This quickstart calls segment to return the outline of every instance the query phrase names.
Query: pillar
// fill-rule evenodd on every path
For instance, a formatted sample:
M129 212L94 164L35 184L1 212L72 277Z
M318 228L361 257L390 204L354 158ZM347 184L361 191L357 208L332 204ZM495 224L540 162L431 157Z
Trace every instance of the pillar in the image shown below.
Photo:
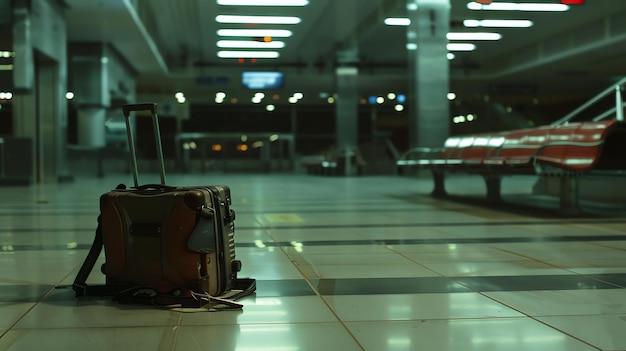
M50 183L70 179L67 164L67 112L65 96L67 88L67 67L66 43L67 39L64 12L64 8L60 2L53 0L35 0L31 1L17 0L13 4L13 51L15 52L13 77L14 85L13 111L14 127L13 133L16 137L27 138L32 141L32 151L28 156L32 162L32 179L38 183Z
M409 91L409 141L410 147L442 147L449 134L449 103L447 97L449 90L449 63L447 57L447 35L450 25L450 0L408 0L407 4L408 14L411 22L407 30L407 46L409 61L410 76Z
M75 94L74 103L76 104L77 114L78 146L85 148L97 149L105 147L106 142L105 137L106 133L105 124L106 115L110 102L108 75L107 68L109 59L105 54L103 44L92 44L89 51L83 45L83 52L72 57L71 62L72 73L73 77L72 82L73 90Z
M338 162L341 166L338 173L341 175L353 175L357 174L356 156L358 151L358 106L359 102L358 85L358 70L357 66L358 58L358 52L355 46L339 53L338 62L338 66L335 71L336 87L338 98L335 105L336 115L336 145L339 152L339 158Z

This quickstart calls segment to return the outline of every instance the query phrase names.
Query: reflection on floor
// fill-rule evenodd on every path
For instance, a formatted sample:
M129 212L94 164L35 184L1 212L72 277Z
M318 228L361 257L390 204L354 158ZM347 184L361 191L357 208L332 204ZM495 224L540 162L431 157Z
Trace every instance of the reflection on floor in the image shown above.
M79 179L69 184L41 187L0 187L0 309L0 350L327 350L430 350L530 350L535 351L626 350L626 217L622 214L561 217L529 197L527 181L505 183L502 190L509 198L535 201L535 210L518 205L484 206L478 201L442 201L429 197L430 180L407 177L321 177L298 175L211 174L190 176L171 175L169 184L185 185L221 183L231 185L236 222L237 257L244 263L240 276L258 279L258 293L243 300L244 310L209 313L183 313L144 306L120 305L105 298L75 299L69 288L93 238L99 195L128 178L114 175L104 179ZM459 177L449 180L450 191L470 197L481 193L480 181ZM103 282L104 277L95 269L89 282Z

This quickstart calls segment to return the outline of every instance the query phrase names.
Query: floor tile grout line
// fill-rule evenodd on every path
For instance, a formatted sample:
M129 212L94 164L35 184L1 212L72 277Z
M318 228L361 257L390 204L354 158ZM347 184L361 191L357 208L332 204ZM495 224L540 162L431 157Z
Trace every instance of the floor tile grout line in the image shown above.
M604 351L603 349L588 342L570 333L560 329L541 320L537 317L533 316L518 309L502 301L497 300L496 298L488 295L483 292L473 289L469 286L466 285L461 282L456 282L465 286L470 289L483 296L497 303L502 305L523 315L547 327L560 333L568 336L575 340L576 340L600 351Z
M355 335L350 331L345 322L339 316L333 308L332 308L328 302L315 287L314 285L306 275L291 259L283 246L278 246L281 251L287 258L293 266L300 274L315 294L320 300L328 309L331 313L341 325L342 327L350 336L359 348L363 351L365 351L365 349L361 344ZM272 235L270 230L267 228L255 217L255 219L270 238L276 242L276 238Z
M23 313L8 327L7 327L5 331L0 334L0 339L5 336L8 332L12 331L15 326L23 319L25 318L28 313L29 313L36 307L40 304L51 294L56 290L59 284L55 284L45 293L36 301L34 301L32 305ZM74 270L73 268L70 272L61 279L61 282L69 277Z
M599 347L594 345L589 342L582 339L572 334L560 329L541 320L537 317L533 316L518 309L502 301L497 300L496 298L488 295L480 291L473 289L469 286L466 287L487 298L493 301L519 313L523 315L560 333L568 336L600 351L605 351ZM458 283L465 286L463 283L459 282Z
M183 313L185 312L178 312L179 316L177 324L175 327L175 331L174 338L171 350L174 351L176 351L177 347L177 344L179 335L182 325Z
M569 333L566 332L544 322L535 317L516 308L504 302L500 301L493 297L483 292L471 287L471 285L456 280L452 277L442 274L434 270L424 266L409 257L405 257L408 259L417 264L438 274L455 283L463 286L468 289L485 297L518 313L561 333L581 342L598 350L603 351L602 349ZM400 254L404 256L401 252Z
M618 284L607 281L596 277L592 274L583 274L572 270L567 268L562 267L534 257L512 251L507 249L495 247L496 246L490 246L499 250L513 254L530 260L536 262L568 272L572 273L573 275L577 275L582 277L600 282L610 285L614 286L618 288L624 289L625 287Z

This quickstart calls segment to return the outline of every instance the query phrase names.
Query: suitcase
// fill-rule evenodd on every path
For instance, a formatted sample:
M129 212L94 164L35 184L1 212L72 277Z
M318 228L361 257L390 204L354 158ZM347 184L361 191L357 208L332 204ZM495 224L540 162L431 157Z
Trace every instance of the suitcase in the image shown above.
M95 262L94 255L99 255L103 246L105 253L105 262L101 268L107 279L104 289L97 291L91 287L92 295L118 294L123 291L144 291L148 287L151 296L158 296L165 300L169 296L184 304L187 297L190 303L199 299L197 294L210 298L221 296L234 290L239 292L238 297L252 293L256 286L254 279L238 279L237 274L241 268L241 262L235 258L234 224L235 213L231 206L230 187L223 185L177 187L166 185L160 134L155 104L133 104L122 107L126 122L134 187L130 188L121 185L116 189L103 194L100 199L100 214L94 244L73 286L77 296L90 294L85 281ZM138 176L136 154L130 120L130 112L148 110L152 115L161 179L161 184L138 185Z

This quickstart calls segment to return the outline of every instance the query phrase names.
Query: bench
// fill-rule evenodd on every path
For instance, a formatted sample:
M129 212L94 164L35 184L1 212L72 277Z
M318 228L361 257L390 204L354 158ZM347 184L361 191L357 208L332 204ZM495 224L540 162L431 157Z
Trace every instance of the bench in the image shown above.
M626 176L626 124L624 120L624 103L621 97L621 91L626 83L625 78L614 86L604 91L568 115L550 125L510 131L448 137L442 148L416 148L408 150L396 161L400 174L410 168L429 169L433 175L434 185L433 196L446 196L445 181L445 173L464 173L481 175L485 180L488 201L500 201L501 177L513 175L536 175L550 177L558 177L560 181L560 211L564 213L579 213L578 176L592 174ZM615 92L615 106L590 121L571 122L583 111L613 92Z

